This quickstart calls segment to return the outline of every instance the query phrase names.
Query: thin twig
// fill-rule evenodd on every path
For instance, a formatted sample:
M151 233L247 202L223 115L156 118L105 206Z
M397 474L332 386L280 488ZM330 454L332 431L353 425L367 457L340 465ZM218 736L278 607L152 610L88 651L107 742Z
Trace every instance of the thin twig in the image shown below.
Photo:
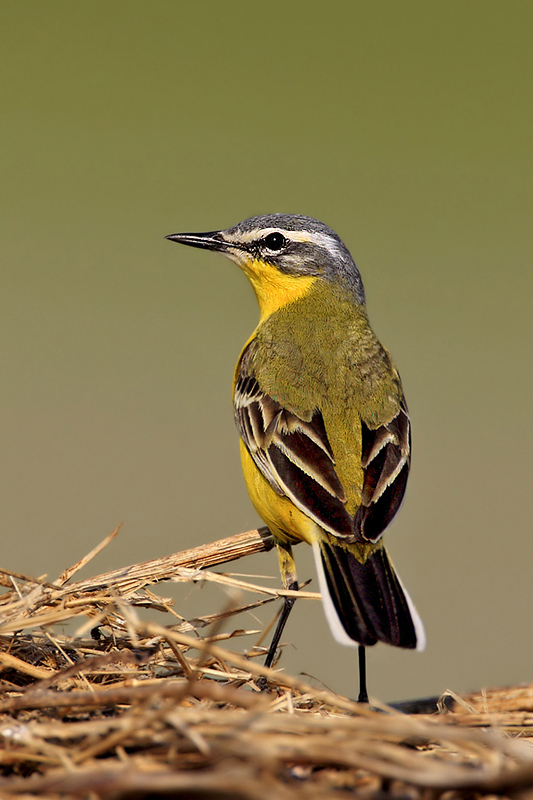
M108 536L79 561L71 567L63 571L63 572L53 583L54 586L60 587L66 584L74 574L80 570L105 548L117 535L122 524L121 522Z

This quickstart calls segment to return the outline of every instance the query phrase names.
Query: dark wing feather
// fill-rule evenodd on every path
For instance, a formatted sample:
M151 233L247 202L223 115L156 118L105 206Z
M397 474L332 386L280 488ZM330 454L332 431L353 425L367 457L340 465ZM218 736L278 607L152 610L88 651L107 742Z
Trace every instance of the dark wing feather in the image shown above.
M362 493L362 503L355 515L355 528L357 537L374 542L378 540L399 509L405 492L410 462L410 420L404 397L396 416L388 423L372 431L362 422L362 464L364 471L364 481Z
M277 494L289 497L294 504L323 528L337 536L345 537L353 535L353 521L345 508L346 495L335 470L335 463L321 414L317 409L309 420L304 420L286 409L261 390L255 378L241 373L237 381L234 398L236 423L243 441L256 465Z
M286 496L303 512L332 534L350 541L377 542L399 508L405 492L410 460L410 421L404 397L397 415L389 422L372 431L362 420L362 463L364 474L361 504L353 518L345 509L346 495L335 469L335 462L320 410L315 411L310 420L304 420L286 409L262 390L254 377L241 371L236 384L234 401L236 423L242 439L257 467L275 491L281 496Z

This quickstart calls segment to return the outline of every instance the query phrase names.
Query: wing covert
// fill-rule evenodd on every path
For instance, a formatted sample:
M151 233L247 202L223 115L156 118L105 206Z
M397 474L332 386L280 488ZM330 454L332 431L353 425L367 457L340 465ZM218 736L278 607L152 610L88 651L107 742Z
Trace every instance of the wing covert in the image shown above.
M370 429L362 421L362 464L364 471L364 479L361 504L355 515L355 529L360 538L374 542L378 541L382 534L397 512L402 502L406 487L410 464L411 437L410 432L410 419L405 399L402 395L400 407L395 417L387 423L374 430Z
M405 492L410 462L410 422L407 407L403 396L397 415L387 423L373 430L361 420L363 482L360 505L353 517L345 510L346 495L335 469L335 460L320 411L316 410L308 421L285 408L261 389L255 377L241 370L236 383L234 398L236 424L244 443L257 467L277 494L288 497L296 506L330 533L349 542L377 542L399 509Z
M237 380L234 397L236 423L240 434L255 464L272 487L279 495L286 496L301 510L325 529L337 536L346 537L352 535L352 519L345 508L346 495L335 470L334 458L320 411L316 410L309 420L304 420L282 406L261 390L255 378L241 373Z

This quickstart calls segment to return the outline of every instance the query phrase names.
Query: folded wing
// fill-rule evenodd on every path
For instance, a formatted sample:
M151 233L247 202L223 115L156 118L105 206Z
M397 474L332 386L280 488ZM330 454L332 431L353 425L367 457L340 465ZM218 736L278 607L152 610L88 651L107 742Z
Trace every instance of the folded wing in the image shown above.
M255 464L274 490L280 495L288 497L294 504L326 531L347 541L365 541L376 542L397 511L404 495L409 465L409 418L404 400L397 415L385 425L373 430L362 422L362 434L363 440L362 463L364 474L361 505L353 518L346 509L346 494L335 469L335 460L328 438L321 412L316 409L309 420L302 419L262 391L255 377L241 369L236 385L234 398L236 423L242 438Z

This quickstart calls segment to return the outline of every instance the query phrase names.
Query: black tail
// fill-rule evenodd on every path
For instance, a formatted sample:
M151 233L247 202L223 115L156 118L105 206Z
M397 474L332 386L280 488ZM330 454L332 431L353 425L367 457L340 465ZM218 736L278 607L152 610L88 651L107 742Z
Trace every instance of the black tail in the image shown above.
M425 640L423 625L413 604L397 576L383 546L376 551L362 564L347 545L336 544L331 537L322 541L314 547L325 611L335 638L343 644L358 644L369 646L381 641L395 646L420 650L424 648Z

